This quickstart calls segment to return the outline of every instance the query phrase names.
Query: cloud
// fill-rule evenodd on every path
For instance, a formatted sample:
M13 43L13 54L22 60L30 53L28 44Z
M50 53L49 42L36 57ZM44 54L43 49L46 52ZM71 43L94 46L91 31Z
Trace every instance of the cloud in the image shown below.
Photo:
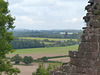
M23 16L16 16L16 20L15 23L19 25L31 25L38 24L42 24L46 22L44 21L36 21L30 18L31 17Z
M35 21L34 21L30 18L26 16L16 16L16 20L15 23L17 26L24 25L30 25L35 24Z
M62 28L68 28L68 25L73 26L73 22L74 24L77 28L80 28L81 26L79 27L75 25L83 24L84 23L81 19L82 16L86 14L86 12L84 12L84 8L87 3L87 0L9 0L10 5L9 6L10 11L11 9L11 14L16 17L16 19L15 23L16 27L21 27L25 28L25 27L29 29L45 29L43 28L48 29L52 29L54 27L55 29ZM64 27L59 26L61 25ZM65 24L69 24L67 25Z
M79 22L83 22L83 19L81 18L71 18L73 19L68 19L63 21L63 22L68 23L74 23Z
M24 0L24 2L20 4L23 6L27 6L25 7L29 6L27 7L34 6L49 6L54 5L57 0L29 0L31 1L27 0Z
M69 22L73 23L78 22L78 19L77 18L73 18L69 20L64 20L64 22L68 23Z

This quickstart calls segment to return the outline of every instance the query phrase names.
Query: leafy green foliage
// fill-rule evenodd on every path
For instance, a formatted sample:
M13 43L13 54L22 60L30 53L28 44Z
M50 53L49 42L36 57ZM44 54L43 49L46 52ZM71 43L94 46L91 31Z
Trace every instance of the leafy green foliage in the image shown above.
M24 48L22 49L27 48L36 48L45 47L45 46L44 42L40 43L42 42L38 40L33 39L35 40L27 39L19 39L16 37L11 43L14 49L20 49Z
M61 46L70 46L70 45L75 45L78 44L78 41L75 40L73 39L65 39L65 40L63 39L60 40L60 39L59 40L58 39L54 41L54 40L50 40L50 39L39 40L39 39L25 39L23 38L23 39L22 38L21 39L16 37L11 43L14 49L25 49L25 48L42 48L42 47L61 47ZM25 37L28 38L28 37ZM42 39L43 39L43 38ZM66 41L65 41L66 40Z
M40 61L45 62L49 62L48 59L58 58L67 57L69 56L65 55L63 56L57 56L47 57L45 56L37 59L37 61L42 62Z
M39 64L39 66L36 71L37 72L32 73L32 75L49 75L49 71L52 69L53 69L57 66L61 64L49 64L46 68L45 65L43 63L41 64Z
M45 62L49 59L45 56L41 58L36 59L38 60L36 61L40 61Z
M22 59L21 55L20 57L19 54L17 54L11 58L12 59L10 60L15 62L15 64L19 64Z
M4 61L0 60L0 75L2 75L2 73L5 73L5 75L14 75L12 74L16 75L18 75L16 74L20 72L18 68L12 68L12 66L10 62L5 59L2 60ZM2 64L1 65L1 63L2 63Z
M33 62L33 58L30 56L25 56L22 61L26 64L29 64Z
M20 72L19 69L15 68L12 68L12 66L10 62L6 59L6 54L9 54L7 53L12 52L12 47L10 43L11 43L11 41L15 38L11 35L14 34L12 32L8 32L9 29L12 29L16 26L13 26L14 21L13 23L14 19L15 20L9 13L10 11L8 9L8 2L7 2L4 0L0 0L0 74L2 75L2 73L5 73L5 75L12 75L13 74L18 75L16 74Z

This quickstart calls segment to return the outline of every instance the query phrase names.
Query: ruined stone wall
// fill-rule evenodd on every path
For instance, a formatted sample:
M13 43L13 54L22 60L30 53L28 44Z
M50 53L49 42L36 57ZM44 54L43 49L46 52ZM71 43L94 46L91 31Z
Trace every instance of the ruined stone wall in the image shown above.
M49 75L100 75L100 0L89 0L89 6L88 4L85 8L87 11L87 13L85 17L82 18L85 20L87 26L83 28L84 30L83 29L83 34L81 38L82 38L81 45L80 43L79 47L78 51L71 51L69 52L69 56L71 60L70 63L66 64L68 63L62 63L64 64L60 67L58 67L53 70L51 70Z

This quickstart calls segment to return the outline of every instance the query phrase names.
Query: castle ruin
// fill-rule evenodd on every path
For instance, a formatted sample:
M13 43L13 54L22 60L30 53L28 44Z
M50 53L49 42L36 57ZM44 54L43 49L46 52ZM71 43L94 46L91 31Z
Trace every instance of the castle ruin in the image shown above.
M79 46L78 51L70 51L69 54L70 59L71 59L69 63L67 63L69 64L65 63L60 67L55 68L55 69L50 71L49 75L100 75L100 0L89 0L89 6L88 4L85 8L86 11L87 9L87 13L85 17L82 18L84 19L86 23L86 27L83 28L83 35L81 36L82 40L80 45Z

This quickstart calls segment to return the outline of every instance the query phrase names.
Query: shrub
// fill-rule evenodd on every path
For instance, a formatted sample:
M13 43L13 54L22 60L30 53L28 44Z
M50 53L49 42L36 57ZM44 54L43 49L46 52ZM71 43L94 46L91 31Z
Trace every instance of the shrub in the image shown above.
M48 60L48 57L45 56L41 58L36 59L39 61L40 61L44 62Z
M39 66L36 71L37 72L32 73L32 75L49 75L49 71L52 69L56 68L54 67L61 65L59 64L49 64L47 67L47 69L43 63L41 64L39 64Z
M29 64L33 62L33 58L30 56L25 56L22 61L24 62L22 63Z
M15 62L15 64L19 64L22 59L21 55L20 57L19 54L17 54L11 58L12 59L10 60Z

